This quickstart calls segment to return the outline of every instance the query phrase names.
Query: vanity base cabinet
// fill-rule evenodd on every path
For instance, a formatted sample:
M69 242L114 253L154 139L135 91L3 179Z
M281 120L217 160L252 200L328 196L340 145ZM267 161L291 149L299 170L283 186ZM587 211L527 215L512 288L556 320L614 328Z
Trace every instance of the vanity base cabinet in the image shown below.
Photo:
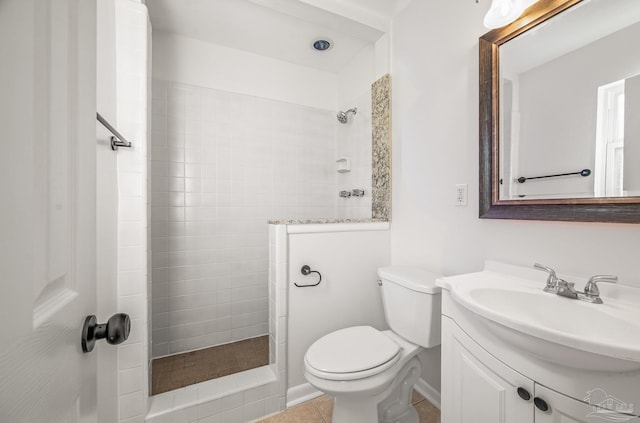
M470 337L450 318L442 315L442 371L441 394L441 423L592 423L623 422L640 423L640 418L604 410L567 396L539 384L530 378L503 363Z
M469 337L450 319L443 315L442 324L442 368L441 423L534 423L533 400L534 382L500 362L489 354Z
M549 405L549 410L545 412L535 408L535 423L594 423L621 422L640 423L640 418L617 413L590 405L566 396L538 384L536 384L535 391L537 397L545 400Z

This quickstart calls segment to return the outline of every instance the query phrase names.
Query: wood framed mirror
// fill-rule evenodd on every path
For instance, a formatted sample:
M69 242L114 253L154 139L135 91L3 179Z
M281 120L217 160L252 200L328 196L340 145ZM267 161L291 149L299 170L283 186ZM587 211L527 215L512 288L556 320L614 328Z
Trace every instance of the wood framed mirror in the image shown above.
M640 223L640 119L635 118L617 129L622 135L624 150L613 148L613 140L603 141L602 117L598 114L607 97L600 93L615 82L624 86L622 100L616 96L613 102L622 106L620 116L637 116L640 111L640 54L636 48L627 52L617 47L640 38L626 39L624 31L640 31L640 0L539 0L517 20L507 26L490 31L479 39L480 197L479 218L564 221ZM585 58L585 54L593 54L593 45L607 52L622 51L627 62L614 71L613 61L609 57ZM589 97L585 102L582 94L559 92L565 86L582 85ZM574 64L561 63L562 75L557 72L560 60L580 55ZM561 140L579 140L587 147L579 148L571 144L561 146ZM600 8L614 5L634 11L614 9L603 13ZM534 70L539 74L552 75L548 80L533 78ZM515 59L509 64L507 58L516 57L524 50L526 60ZM540 39L540 49L530 47L529 40ZM606 26L597 37L590 28ZM590 33L580 41L574 40L576 33ZM592 68L605 69L592 77L589 72ZM638 93L637 102L631 94L636 88ZM614 49L602 43L617 43ZM529 106L538 102L538 110ZM568 33L556 32L560 27ZM524 128L534 128L529 132L524 132Z

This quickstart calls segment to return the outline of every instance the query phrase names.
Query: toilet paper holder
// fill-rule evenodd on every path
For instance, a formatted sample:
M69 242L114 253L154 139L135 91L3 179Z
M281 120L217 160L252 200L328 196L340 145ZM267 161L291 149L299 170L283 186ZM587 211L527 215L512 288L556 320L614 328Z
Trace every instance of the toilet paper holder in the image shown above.
M294 282L295 287L311 287L318 286L322 280L322 277L319 271L311 270L310 266L306 265L303 265L301 269L301 273L306 276L312 273L317 273L319 277L319 278L318 282L314 284L310 284L302 285Z

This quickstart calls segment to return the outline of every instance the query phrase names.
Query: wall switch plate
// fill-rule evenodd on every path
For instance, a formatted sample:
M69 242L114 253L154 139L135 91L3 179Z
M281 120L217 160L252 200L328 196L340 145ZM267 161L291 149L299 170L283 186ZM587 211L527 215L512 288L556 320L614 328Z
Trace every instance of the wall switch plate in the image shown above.
M466 184L457 184L456 187L456 196L455 205L458 206L467 206L467 195L468 185Z

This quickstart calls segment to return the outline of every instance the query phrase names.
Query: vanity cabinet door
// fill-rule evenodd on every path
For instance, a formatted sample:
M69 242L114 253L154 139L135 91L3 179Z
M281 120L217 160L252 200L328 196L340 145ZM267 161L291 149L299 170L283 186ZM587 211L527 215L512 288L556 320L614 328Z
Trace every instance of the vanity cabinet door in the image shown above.
M540 385L535 384L535 423L595 423L616 422L623 422L640 423L640 418L614 412L590 405L572 398L566 396ZM612 396L608 396L603 392L602 398L597 398L596 401L601 401L608 402L610 407L614 406L625 407L632 411L633 405L624 403L620 400ZM543 403L547 405L545 412Z
M442 423L534 423L534 409L533 405L534 385L533 381L505 365L489 354L469 337L450 319L443 315L442 348Z

